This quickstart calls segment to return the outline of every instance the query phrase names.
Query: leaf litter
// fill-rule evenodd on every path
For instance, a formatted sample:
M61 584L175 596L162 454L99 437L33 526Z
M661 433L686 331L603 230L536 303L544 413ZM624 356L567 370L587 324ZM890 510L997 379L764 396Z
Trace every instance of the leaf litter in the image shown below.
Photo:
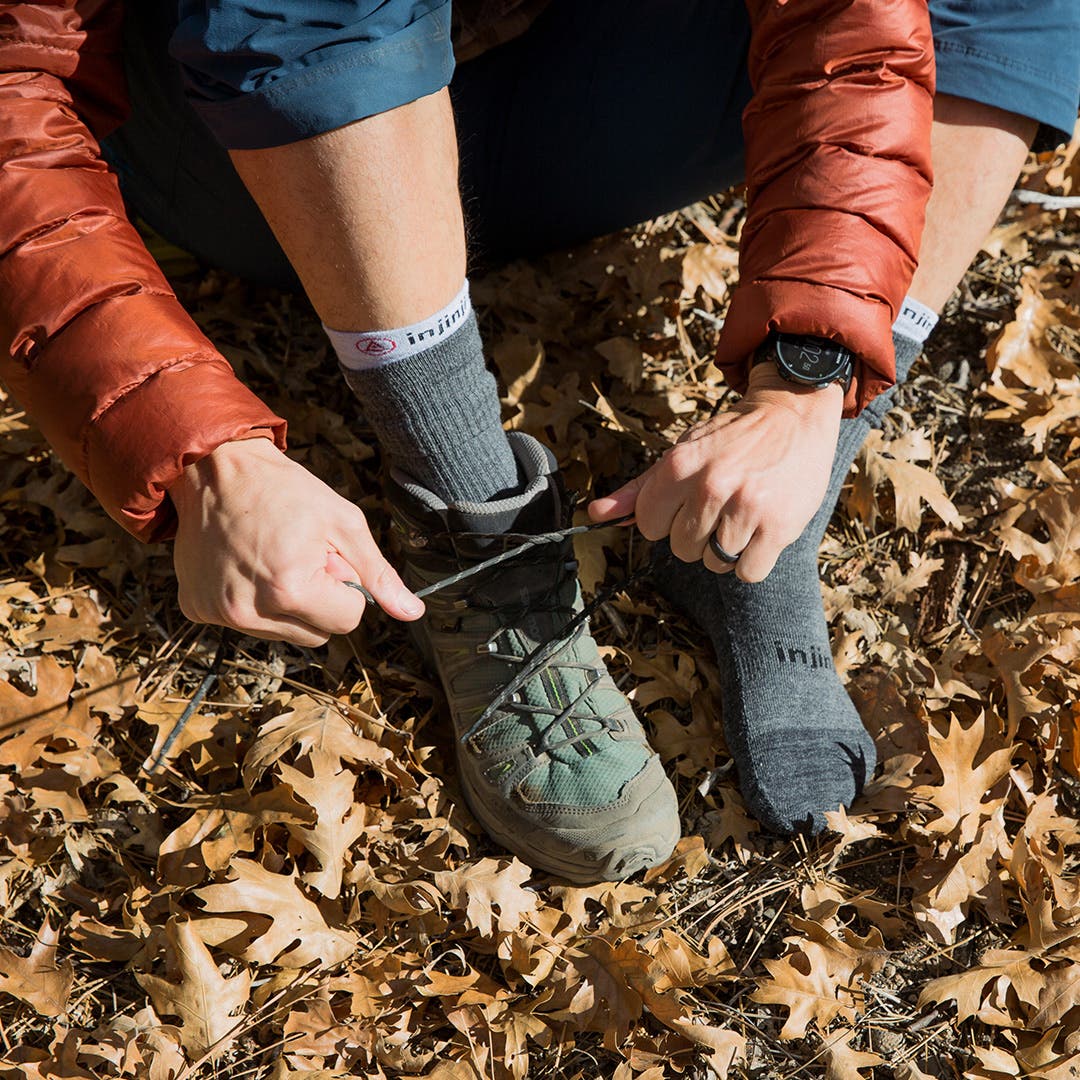
M887 421L858 458L821 554L836 661L877 744L881 770L853 809L829 814L830 830L816 841L770 839L746 813L722 739L713 660L698 633L641 584L603 604L593 622L606 659L645 717L680 795L685 836L669 862L634 881L577 888L533 872L485 838L463 805L439 696L399 626L373 612L355 633L315 652L245 639L225 661L220 681L155 772L146 772L216 654L216 631L187 624L177 609L168 548L135 545L66 474L14 401L0 398L0 491L4 506L0 622L0 1078L427 1077L435 1079L788 1077L1054 1079L1080 1074L1080 264L1076 215L1019 203L1008 207ZM501 385L506 424L548 440L580 496L609 491L728 398L710 358L735 279L743 200L738 189L570 252L508 266L477 279L474 292ZM247 381L290 421L292 453L386 527L370 433L330 362L318 324L303 299L200 268L151 235L181 297ZM628 529L590 532L576 546L587 594L625 579L649 554ZM1067 195L1078 177L1076 149L1029 162L1026 185Z

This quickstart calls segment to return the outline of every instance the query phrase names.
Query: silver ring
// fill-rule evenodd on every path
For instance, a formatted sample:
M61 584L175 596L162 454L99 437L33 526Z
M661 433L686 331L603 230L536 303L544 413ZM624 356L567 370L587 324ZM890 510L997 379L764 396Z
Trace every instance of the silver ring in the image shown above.
M741 556L738 554L733 555L725 550L719 543L714 532L709 538L709 546L713 553L723 562L729 564L736 564Z

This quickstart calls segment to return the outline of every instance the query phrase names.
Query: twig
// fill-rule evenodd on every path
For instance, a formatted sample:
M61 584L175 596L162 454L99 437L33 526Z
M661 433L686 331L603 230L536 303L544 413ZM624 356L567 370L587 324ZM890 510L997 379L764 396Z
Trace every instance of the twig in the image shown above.
M1047 210L1063 210L1080 209L1080 196L1062 196L1025 189L1015 189L1011 196L1015 201L1030 204L1036 204Z
M189 703L173 727L154 760L148 764L144 761L143 768L146 773L153 774L161 765L166 756L209 691L217 681L227 648L232 644L232 631L225 629L222 634L211 666Z

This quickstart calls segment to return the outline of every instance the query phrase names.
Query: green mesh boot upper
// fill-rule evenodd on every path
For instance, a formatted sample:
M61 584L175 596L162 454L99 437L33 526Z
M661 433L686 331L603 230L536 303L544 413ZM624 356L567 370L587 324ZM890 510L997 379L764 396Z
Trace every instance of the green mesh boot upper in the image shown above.
M461 784L475 816L493 837L532 865L577 882L623 877L667 858L680 834L675 794L628 701L612 682L586 624L569 633L566 626L583 606L569 539L542 545L497 566L488 568L427 598L427 615L412 626L418 645L441 679L455 727ZM550 453L528 435L510 435L525 481L521 495L489 503L446 505L399 473L391 477L390 494L405 581L416 590L521 543L526 536L555 531L564 525L565 499ZM526 663L543 646L547 661Z

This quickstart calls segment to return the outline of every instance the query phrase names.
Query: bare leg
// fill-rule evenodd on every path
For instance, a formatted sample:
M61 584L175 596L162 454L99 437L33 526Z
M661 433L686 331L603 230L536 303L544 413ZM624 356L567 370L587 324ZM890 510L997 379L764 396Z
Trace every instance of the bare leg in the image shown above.
M444 91L300 142L266 149L229 152L233 163L267 219L323 322L330 327L359 331L409 325L436 312L453 298L465 277L465 237L458 185L457 144L448 91Z
M918 268L909 294L932 309L940 311L963 276L999 216L1016 181L1037 127L1035 120L966 99L940 94L936 100L931 152L936 183L929 203Z

